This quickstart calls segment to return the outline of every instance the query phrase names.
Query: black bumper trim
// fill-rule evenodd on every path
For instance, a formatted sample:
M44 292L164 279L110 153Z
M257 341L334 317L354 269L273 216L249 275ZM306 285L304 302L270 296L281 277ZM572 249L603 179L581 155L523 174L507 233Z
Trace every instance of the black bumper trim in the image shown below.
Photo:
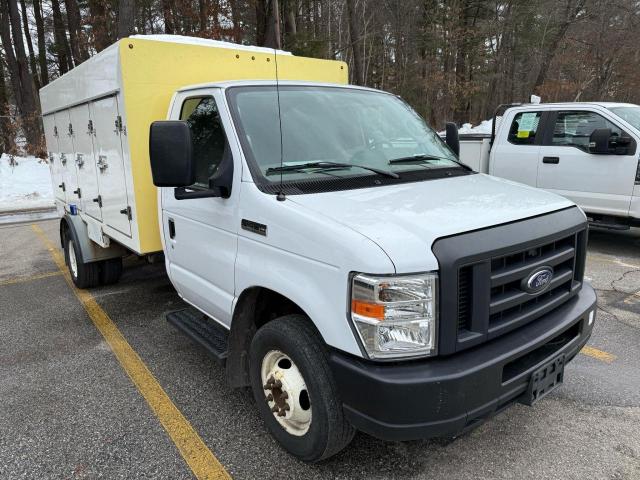
M347 417L356 428L383 440L406 440L453 436L475 426L518 400L527 389L531 373L555 355L564 353L568 361L576 355L589 339L593 326L588 324L589 313L595 310L596 296L592 287L585 282L580 292L566 303L532 323L479 346L451 356L409 362L387 363L382 364L364 360L335 351L331 353L330 362ZM576 325L580 324L577 336L517 376L502 382L504 366L546 345L553 339Z

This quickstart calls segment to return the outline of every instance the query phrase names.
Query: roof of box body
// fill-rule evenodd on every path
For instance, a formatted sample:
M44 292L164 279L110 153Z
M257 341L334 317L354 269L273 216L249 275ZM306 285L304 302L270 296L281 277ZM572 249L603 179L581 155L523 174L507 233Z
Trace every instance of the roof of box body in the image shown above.
M276 53L279 55L292 55L291 52L266 47L238 44L230 42L220 41L196 37L164 34L158 34L154 35L132 35L130 38L145 40L159 41L163 42L205 46L217 48L224 48L238 50L242 50L265 53Z
M219 88L224 89L239 86L274 86L278 85L282 87L289 86L308 86L327 87L346 88L358 90L370 91L384 93L390 93L371 88L346 84L319 82L288 80L282 80L278 82L274 80L231 80L233 81L211 82L189 85L180 88L176 91L182 92L208 88Z

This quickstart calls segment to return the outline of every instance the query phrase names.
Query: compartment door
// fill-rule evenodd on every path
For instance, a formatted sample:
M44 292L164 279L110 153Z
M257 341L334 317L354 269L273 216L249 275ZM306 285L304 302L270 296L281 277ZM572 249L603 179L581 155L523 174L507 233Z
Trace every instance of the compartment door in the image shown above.
M48 150L48 158L52 179L53 191L56 199L65 202L65 192L62 187L63 182L62 167L60 159L60 154L57 137L58 133L58 129L56 127L54 115L50 114L43 117L43 121L45 137Z
M115 125L119 115L117 104L117 97L113 95L90 103L90 118L92 119L95 132L93 139L94 153L96 157L97 173L99 189L102 199L102 209L103 221L109 226L129 236L131 235L130 206L126 187L123 150L120 136L122 131Z
M78 187L77 176L74 159L74 149L72 137L72 128L68 110L55 112L55 123L58 134L58 142L60 157L61 172L65 193L64 191L66 204L75 204L80 207L79 200L74 192Z
M89 109L88 103L70 109L70 117L73 128L73 139L75 150L75 156L74 158L77 170L78 182L80 190L80 202L82 210L87 214L99 220L102 220L102 214L100 204L96 164L93 151L93 126L90 122Z

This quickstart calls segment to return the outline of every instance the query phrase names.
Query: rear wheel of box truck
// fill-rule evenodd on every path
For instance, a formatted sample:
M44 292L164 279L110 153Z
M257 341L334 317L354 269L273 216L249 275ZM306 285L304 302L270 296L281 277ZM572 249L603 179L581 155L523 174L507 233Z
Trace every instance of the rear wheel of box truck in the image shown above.
M65 246L65 259L72 279L75 285L79 288L88 288L97 286L100 281L99 272L99 265L97 262L89 263L83 263L79 247L71 236L67 236Z
M336 386L327 359L326 346L308 318L302 315L295 314L281 317L266 324L257 331L252 341L250 352L250 369L251 385L257 406L270 432L287 451L304 461L316 462L336 454L349 444L356 431L345 418Z

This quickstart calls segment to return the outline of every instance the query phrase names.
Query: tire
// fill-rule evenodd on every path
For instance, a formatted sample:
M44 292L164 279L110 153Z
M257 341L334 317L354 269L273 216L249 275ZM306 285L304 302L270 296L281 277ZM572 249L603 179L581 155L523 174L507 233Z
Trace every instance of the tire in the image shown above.
M99 284L99 263L82 263L76 252L80 251L70 234L66 235L65 252L65 258L73 283L80 289L95 287Z
M122 259L121 257L100 261L100 271L99 276L101 285L109 285L114 284L118 282L121 276L123 268Z
M269 431L285 450L305 462L318 462L338 453L349 444L356 431L345 418L340 398L328 363L326 346L313 326L310 319L302 315L288 315L276 319L261 327L253 337L250 349L250 381L257 407ZM304 389L288 388L295 383L298 373L302 377ZM273 376L265 374L272 360L278 359ZM308 405L308 424L304 420L297 424L294 419L305 419L303 410ZM295 392L285 397L285 407L282 405L282 392ZM270 382L270 377L282 379L279 389L276 382ZM283 408L290 407L277 413L271 410L278 407ZM301 392L295 401L297 391ZM292 375L293 381L286 375ZM283 365L286 370L279 369Z

